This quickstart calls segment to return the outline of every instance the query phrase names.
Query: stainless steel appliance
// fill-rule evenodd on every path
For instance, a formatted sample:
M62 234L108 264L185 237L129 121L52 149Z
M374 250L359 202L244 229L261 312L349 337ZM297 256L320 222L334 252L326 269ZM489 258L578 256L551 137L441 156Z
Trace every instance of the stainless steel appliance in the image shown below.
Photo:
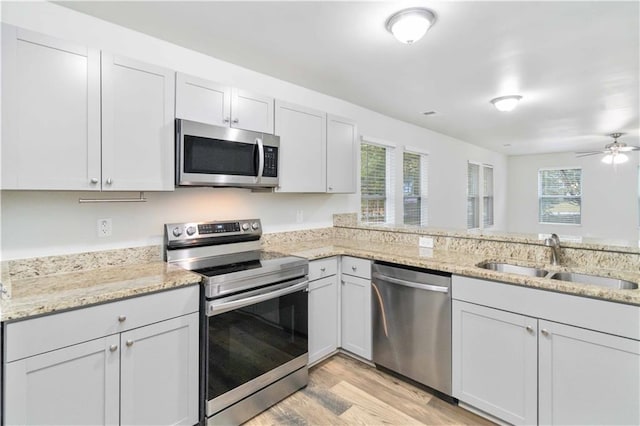
M200 123L181 119L176 119L176 186L224 186L258 188L269 188L278 186L279 136Z
M235 221L165 224L165 260L201 274L203 278L202 303L202 390L203 412L208 424L240 424L299 389L308 384L308 263L306 259L260 250L261 224L259 220L233 220Z
M378 262L372 264L372 292L373 362L377 365L402 375L442 393L446 396L450 396L452 392L451 359L451 275L435 271L430 271Z

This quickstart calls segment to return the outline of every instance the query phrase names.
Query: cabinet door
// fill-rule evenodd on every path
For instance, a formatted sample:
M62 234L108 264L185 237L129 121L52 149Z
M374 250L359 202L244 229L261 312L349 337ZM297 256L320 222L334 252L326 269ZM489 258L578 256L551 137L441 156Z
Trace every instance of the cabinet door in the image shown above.
M176 107L175 114L176 118L184 119L221 126L229 126L231 114L231 88L220 84L196 77L181 73L176 73Z
M282 102L276 100L275 131L280 137L280 165L279 192L326 192L326 113L299 106Z
M342 275L341 280L341 344L342 348L371 361L371 349L372 345L371 338L372 334L371 325L371 284L370 280L346 275Z
M537 418L537 319L482 306L454 300L452 315L452 364L453 396L466 403L512 424L536 424Z
M640 425L640 341L633 340L561 324L539 320L539 402L540 424L550 425L555 424L610 425L617 424Z
M332 353L338 348L338 293L337 276L334 275L314 281L309 283L309 364L314 363Z
M2 31L2 188L7 189L51 190L96 190L100 188L100 51L3 24Z
M67 425L117 425L119 421L119 337L114 335L7 363L5 369L5 424L38 425L50 424Z
M199 387L198 383L199 337L198 313L194 313L129 331L121 334L122 357L121 364L121 425L192 425L198 423L198 407Z
M174 95L175 83L173 71L102 52L102 189L118 191L174 190Z
M232 118L231 127L265 133L274 134L274 99L270 97L235 88L232 88L232 102L231 106Z
M329 114L327 117L327 192L332 193L356 193L356 169L357 165L356 152L357 127L355 122Z

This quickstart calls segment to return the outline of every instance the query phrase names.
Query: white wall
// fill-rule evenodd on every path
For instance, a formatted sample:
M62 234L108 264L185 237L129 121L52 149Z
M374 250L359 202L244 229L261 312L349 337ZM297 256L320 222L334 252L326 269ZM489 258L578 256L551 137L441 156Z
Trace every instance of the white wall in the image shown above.
M79 13L54 4L42 2L2 2L2 21L35 31L74 41L219 82L254 91L357 120L361 134L393 142L399 146L419 147L429 153L429 224L436 227L461 228L466 227L466 165L468 160L493 164L495 176L495 210L496 228L506 228L506 156L388 117L344 101L183 48ZM262 218L265 231L331 226L332 213L353 212L359 210L359 195L257 194L238 189L206 189L184 188L171 193L147 193L148 203L79 205L76 199L97 194L65 192L2 192L2 212L3 258L7 259L160 243L163 223L178 221L224 219L253 216ZM113 236L105 239L96 238L96 220L108 217L113 219ZM296 223L296 210L304 211L304 222Z
M638 246L638 153L631 153L629 162L614 167L601 162L602 155L577 158L574 153L561 153L559 154L531 155L508 157L508 188L507 197L509 201L507 219L509 232L532 233L555 233L565 235L574 235L590 238L606 239L613 243ZM554 167L582 168L582 225L551 225L538 223L538 169Z

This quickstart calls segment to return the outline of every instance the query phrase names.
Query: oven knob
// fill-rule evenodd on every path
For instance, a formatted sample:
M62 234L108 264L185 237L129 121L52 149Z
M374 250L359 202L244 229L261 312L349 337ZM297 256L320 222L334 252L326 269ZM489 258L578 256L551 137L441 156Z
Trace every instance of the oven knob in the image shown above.
M192 226L190 226L186 229L186 233L190 236L194 235L196 231L196 228Z
M242 225L242 229L245 231L249 230L250 225L248 224L250 223L243 223Z
M252 229L254 230L258 230L260 225L259 224L258 222L253 222L252 225Z
M173 230L173 235L176 237L180 237L178 236L182 235L182 229L179 227L175 227Z

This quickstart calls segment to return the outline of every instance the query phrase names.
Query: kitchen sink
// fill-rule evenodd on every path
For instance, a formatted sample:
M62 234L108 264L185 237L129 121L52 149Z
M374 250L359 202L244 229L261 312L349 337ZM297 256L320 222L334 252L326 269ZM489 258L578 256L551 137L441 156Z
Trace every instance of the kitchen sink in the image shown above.
M569 272L556 272L549 277L552 279L566 281L582 284L587 284L617 289L637 289L639 284L621 279L591 275Z
M548 273L548 271L540 268L523 266L515 265L507 263L493 262L483 262L478 265L478 267L499 272L509 273L528 276L537 277L545 277Z

